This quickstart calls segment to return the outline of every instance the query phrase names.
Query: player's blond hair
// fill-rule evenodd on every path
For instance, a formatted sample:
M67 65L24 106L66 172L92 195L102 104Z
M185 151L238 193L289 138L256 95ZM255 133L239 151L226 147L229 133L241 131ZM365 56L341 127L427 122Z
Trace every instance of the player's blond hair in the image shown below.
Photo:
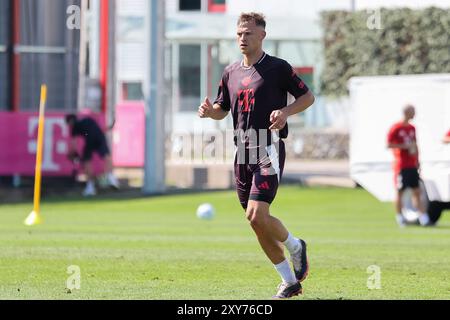
M252 12L248 13L241 13L241 14L238 20L238 26L239 26L244 23L251 22L255 22L256 25L264 28L265 30L266 26L266 19L264 15L260 13Z

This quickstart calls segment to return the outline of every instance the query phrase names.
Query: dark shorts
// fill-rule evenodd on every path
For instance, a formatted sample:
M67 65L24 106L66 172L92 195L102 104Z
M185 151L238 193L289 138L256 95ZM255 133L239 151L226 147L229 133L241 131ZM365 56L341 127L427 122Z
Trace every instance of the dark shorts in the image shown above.
M92 160L93 154L95 151L101 158L105 158L108 155L110 155L110 151L106 141L105 137L94 140L87 140L84 147L82 158L82 162L86 162Z
M235 160L234 168L237 193L241 204L244 209L247 209L249 200L265 202L270 204L274 201L283 173L286 155L284 142L282 140L279 144L275 144L263 149L259 153L250 151L245 151L245 161L242 160L243 152L241 155L237 154Z
M407 169L402 169L398 175L397 176L397 188L399 191L403 191L406 189L410 188L414 189L419 188L419 182L420 178L419 173L417 168L409 168Z

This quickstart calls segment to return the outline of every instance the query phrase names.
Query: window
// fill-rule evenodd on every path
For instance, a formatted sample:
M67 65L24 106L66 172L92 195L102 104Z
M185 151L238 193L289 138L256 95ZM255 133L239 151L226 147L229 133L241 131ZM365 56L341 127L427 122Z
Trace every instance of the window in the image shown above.
M123 101L140 101L144 100L142 84L141 82L125 82L123 83L122 84L122 97L121 97Z
M9 25L9 18L10 14L9 1L1 0L0 1L0 46L2 46L6 45L8 41Z
M201 88L201 45L185 45L180 45L179 50L179 57L180 61L179 70L180 105L180 111L195 111L197 105L200 100Z
M208 11L211 12L225 12L226 10L226 0L208 0Z
M51 110L65 110L72 111L77 109L79 45L80 34L79 30L70 30L66 28L66 11L68 5L80 5L80 0L52 1L42 1L20 0L20 89L20 96L19 109L24 111L31 110L37 110L41 83L47 83L49 90L47 107Z
M8 102L8 94L10 91L8 75L8 61L7 54L3 52L0 52L0 111L3 110L7 110L9 109Z
M0 110L8 110L8 94L10 91L9 86L8 57L7 48L8 44L9 23L10 10L9 6L10 2L5 0L0 0Z
M179 10L182 11L200 11L201 9L201 0L179 0Z

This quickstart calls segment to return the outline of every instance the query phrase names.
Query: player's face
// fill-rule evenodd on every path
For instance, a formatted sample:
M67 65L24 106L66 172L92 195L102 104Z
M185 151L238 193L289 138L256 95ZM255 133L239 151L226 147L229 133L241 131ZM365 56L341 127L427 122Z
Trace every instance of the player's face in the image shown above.
M414 119L416 114L415 113L415 109L414 107L410 107L405 110L405 115L408 120L410 120Z
M262 43L266 35L264 28L257 26L254 21L250 22L246 22L241 24L238 28L237 32L237 36L238 44L242 54L247 55L251 55L259 51L262 47Z

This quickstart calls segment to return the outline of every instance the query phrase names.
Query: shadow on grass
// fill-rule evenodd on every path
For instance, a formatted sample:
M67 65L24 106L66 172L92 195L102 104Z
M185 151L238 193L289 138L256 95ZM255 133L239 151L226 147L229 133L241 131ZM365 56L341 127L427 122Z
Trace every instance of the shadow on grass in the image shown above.
M52 203L54 204L68 202L83 202L88 203L93 201L97 202L124 201L143 199L148 199L175 196L178 195L195 195L207 193L214 193L232 191L232 189L210 189L206 190L202 189L186 189L168 188L166 192L162 193L148 194L143 193L142 188L129 188L118 190L100 189L97 196L93 197L84 197L81 195L83 190L82 188L76 187L77 188L65 189L49 189L43 190L41 200L42 203ZM8 205L33 204L33 196L34 190L29 188L23 188L19 189L0 189L0 205Z
M45 187L42 190L41 203L83 202L88 203L92 201L98 202L121 201L167 197L182 195L198 195L206 193L235 192L235 188L223 189L184 189L173 187L168 187L164 193L144 194L141 188L132 188L128 187L120 190L104 189L99 189L98 194L94 197L82 197L83 187L83 183L69 186ZM0 188L0 205L33 204L34 189L30 186L16 189L10 188ZM301 184L288 183L284 183L283 186L288 187L297 187L300 189L312 189L325 190L336 189L336 187L331 187L321 186L312 188Z

